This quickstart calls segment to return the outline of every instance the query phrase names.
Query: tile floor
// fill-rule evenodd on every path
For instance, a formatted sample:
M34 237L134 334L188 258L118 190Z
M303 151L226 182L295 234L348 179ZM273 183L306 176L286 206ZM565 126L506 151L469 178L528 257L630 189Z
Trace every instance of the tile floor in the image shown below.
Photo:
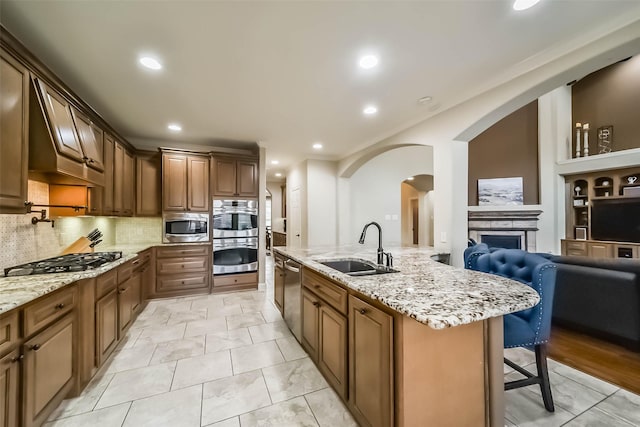
M269 273L265 290L150 301L117 349L111 362L105 365L79 397L65 400L50 417L46 427L90 426L94 427L165 426L175 427L208 426L226 427L273 426L281 427L316 426L329 427L356 426L355 422L289 331L272 302L272 278ZM544 410L538 388L529 387L507 392L505 424L509 426L640 426L640 396L639 396L550 360L551 378L556 410L552 415ZM509 357L524 365L533 363L533 354L525 350L509 350ZM505 366L505 378L510 379L518 375Z

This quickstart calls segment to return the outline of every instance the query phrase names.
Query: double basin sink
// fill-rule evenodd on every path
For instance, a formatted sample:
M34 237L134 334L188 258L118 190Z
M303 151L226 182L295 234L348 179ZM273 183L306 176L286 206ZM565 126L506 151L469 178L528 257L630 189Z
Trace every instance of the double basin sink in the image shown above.
M357 259L344 259L346 260L324 261L317 261L321 264L346 274L352 276L364 276L381 274L394 273L399 271L388 267Z

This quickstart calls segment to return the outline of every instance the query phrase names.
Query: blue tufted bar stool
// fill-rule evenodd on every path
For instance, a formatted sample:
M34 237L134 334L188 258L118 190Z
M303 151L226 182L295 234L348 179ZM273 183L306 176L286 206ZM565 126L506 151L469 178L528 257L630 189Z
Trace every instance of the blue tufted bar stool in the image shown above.
M554 412L554 407L547 368L546 344L550 336L553 302L556 274L556 265L550 261L538 255L518 249L500 249L492 252L480 254L468 268L505 277L522 282L536 290L540 296L540 302L534 307L504 316L504 348L523 347L534 350L536 359L537 376L505 358L503 362L527 378L505 383L505 390L512 389L539 383L545 408L550 412Z
M476 270L478 269L475 267L478 256L491 252L487 244L481 243L479 244L471 245L465 249L463 255L465 269L469 269Z

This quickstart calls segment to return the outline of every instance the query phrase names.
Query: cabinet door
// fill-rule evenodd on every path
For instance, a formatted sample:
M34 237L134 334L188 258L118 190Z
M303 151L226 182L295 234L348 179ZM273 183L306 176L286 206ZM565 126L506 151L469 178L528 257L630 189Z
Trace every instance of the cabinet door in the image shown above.
M120 144L115 141L114 146L113 173L113 213L117 215L124 215L124 207L123 203L124 197L124 168L125 148Z
M320 303L318 298L312 293L303 290L302 297L302 332L301 343L303 347L307 352L313 361L317 363L318 357L318 349L319 339L318 335L319 329L319 309Z
M277 266L274 269L274 302L281 314L283 314L284 300L284 275L285 273L283 269Z
M158 156L147 157L145 156L137 156L136 161L136 216L161 216L161 187L160 170L161 168Z
M24 203L27 199L28 159L28 108L29 74L25 67L4 52L0 52L0 100L14 100L14 102L0 102L0 213L24 213L26 209Z
M24 425L28 427L41 425L55 408L66 396L73 385L75 377L74 342L74 330L73 315L70 314L32 338L24 344L24 380L23 384L24 412L25 416Z
M186 211L187 207L187 158L185 155L173 154L164 154L162 161L162 177L163 211Z
M237 176L237 186L236 190L238 196L249 197L258 197L258 166L256 162L244 161L238 160L236 164L237 166L236 172Z
M48 120L52 130L52 134L58 153L75 160L79 162L83 162L84 154L81 146L79 137L72 118L71 106L67 100L51 88L46 85L40 80L36 78L36 82L39 88Z
M612 244L596 242L588 242L587 246L588 248L588 256L594 258L614 258L614 250L613 252L614 245Z
M19 413L18 402L18 397L20 389L19 380L19 375L21 356L18 348L0 359L0 427L14 427L19 425L18 420Z
M114 159L115 141L111 136L105 133L104 136L104 164L105 184L103 190L102 215L111 215L114 211Z
M133 313L132 280L133 276L132 276L118 286L118 332L119 330L118 339L122 338L124 335L124 331L128 328L133 318Z
M96 302L96 350L97 366L100 367L114 350L118 342L118 305L117 290L114 289Z
M73 107L71 107L74 120L84 155L85 155L84 160L87 166L99 171L104 171L103 154L103 131L97 126L86 116Z
M360 424L373 427L393 425L393 383L392 330L393 320L391 316L359 299L349 295L349 405Z
M141 298L142 276L142 271L135 271L130 280L130 300L132 315L140 309L141 305Z
M214 185L213 194L216 196L236 196L236 162L234 159L214 158L214 168L213 187Z
M318 366L325 376L328 381L342 398L346 400L347 394L347 323L346 317L336 311L325 303L321 303L319 310L319 327Z
M187 210L191 211L208 212L209 208L209 157L202 157L190 156L187 158L188 164L188 172L187 183L188 191Z
M133 155L125 150L123 154L124 155L123 178L123 188L122 192L123 196L123 211L125 216L132 216L134 208L134 192L135 186L134 175L135 161Z

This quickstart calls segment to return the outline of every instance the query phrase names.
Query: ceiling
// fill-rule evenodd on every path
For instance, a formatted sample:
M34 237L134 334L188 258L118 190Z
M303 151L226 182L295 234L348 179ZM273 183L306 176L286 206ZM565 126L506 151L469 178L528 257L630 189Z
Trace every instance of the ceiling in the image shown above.
M640 1L584 1L543 0L527 12L515 12L507 0L314 2L174 1L61 1L1 1L0 22L133 144L232 146L256 142L266 148L268 177L306 158L340 159L589 42L640 17ZM155 54L165 67L154 73L136 62L142 53ZM359 56L370 52L379 56L380 64L372 70L358 68ZM368 117L361 113L366 104L377 104L378 113ZM180 122L184 131L175 134L167 130L169 122ZM419 105L418 98L431 95L432 101ZM319 141L325 147L319 152L310 146Z

